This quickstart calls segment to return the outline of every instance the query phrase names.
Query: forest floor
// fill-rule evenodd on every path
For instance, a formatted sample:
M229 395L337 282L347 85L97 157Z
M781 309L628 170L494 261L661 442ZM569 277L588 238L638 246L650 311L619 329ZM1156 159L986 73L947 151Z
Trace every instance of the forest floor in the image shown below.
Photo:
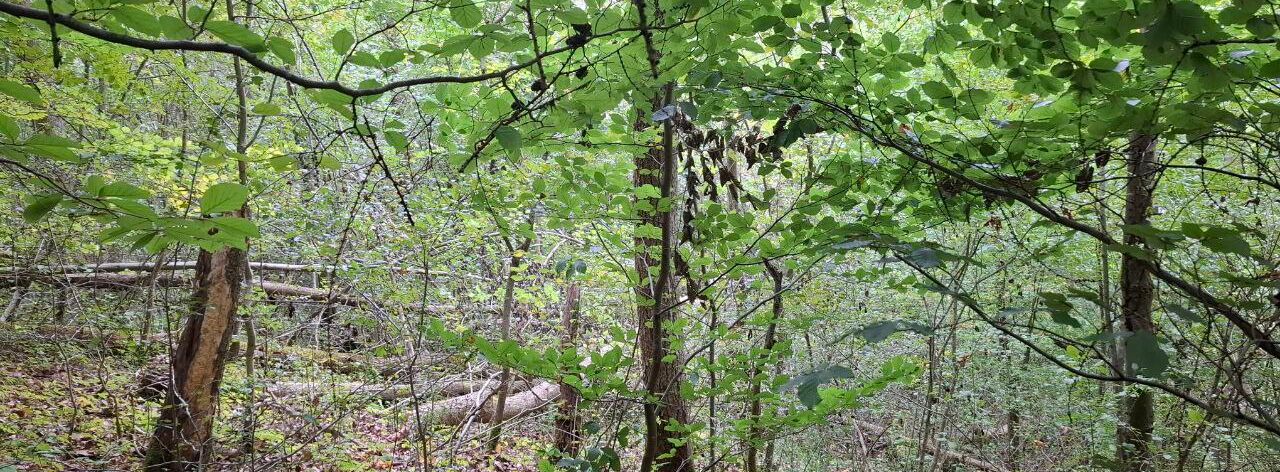
M0 421L0 472L47 471L137 470L152 431L159 404L155 393L142 388L145 373L163 368L163 342L144 346L120 336L6 326L0 327ZM304 348L258 365L253 393L256 423L253 428L254 470L326 471L419 469L424 446L433 459L428 470L473 470L516 471L537 470L538 450L546 448L546 433L524 423L511 425L494 455L483 454L481 424L471 428L469 439L458 440L453 427L434 427L424 441L412 433L413 417L407 399L389 401L324 388L348 383L377 381L375 369L332 369L332 362L313 358ZM227 367L216 434L221 440L215 462L245 462L243 448L249 395L242 362L238 359ZM275 394L267 386L283 383L317 385L316 392L300 395Z

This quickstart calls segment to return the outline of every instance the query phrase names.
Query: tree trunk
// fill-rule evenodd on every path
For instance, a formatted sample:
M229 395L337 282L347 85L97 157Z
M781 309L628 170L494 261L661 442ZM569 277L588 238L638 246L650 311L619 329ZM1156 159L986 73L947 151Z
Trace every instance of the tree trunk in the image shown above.
M1149 389L1137 387L1138 391L1136 396L1126 398L1124 406L1127 411L1121 416L1126 419L1119 426L1117 432L1120 445L1119 460L1126 472L1142 472L1153 470L1153 456L1150 445L1154 427L1154 397ZM1152 203L1155 183L1156 160L1155 151L1156 137L1146 134L1137 134L1131 139L1128 151L1128 170L1130 175L1126 185L1126 198L1123 222L1128 225L1147 224ZM1121 311L1126 329L1131 332L1145 331L1155 334L1155 327L1152 316L1153 286L1150 270L1144 262L1126 253L1121 256ZM1127 233L1124 238L1124 244L1141 247L1146 247L1141 237ZM1127 363L1122 368L1128 375L1132 372Z
M188 318L173 356L171 382L146 458L146 471L176 471L199 470L211 459L213 422L217 411L220 382L227 359L226 355L235 327L242 268L240 250L225 248L213 253L201 251L197 266L197 285L192 301L192 312Z
M533 237L527 238L519 248L512 247L510 239L504 236L504 240L510 253L508 273L505 282L503 305L500 317L500 331L501 341L505 342L510 338L511 315L514 309L514 291L515 279L520 269L523 253L529 249ZM502 418L505 410L509 387L510 367L504 366L500 374L496 405L497 417ZM488 450L491 452L495 451L500 440L502 431L501 418L492 430L488 444Z
M562 381L559 385L560 397L555 423L555 436L554 445L563 457L576 457L579 451L580 441L581 420L578 410L581 397L577 389ZM567 282L564 291L564 303L562 309L562 326L564 331L561 343L562 349L567 349L576 345L577 331L577 324L576 317L580 292L579 288L574 282Z
M765 266L772 280L774 288L774 297L772 303L772 318L767 325L764 337L763 344L765 359L758 359L753 364L749 376L751 383L751 403L750 407L751 423L750 434L748 438L746 454L746 472L759 472L758 456L759 444L764 442L763 431L759 425L762 414L762 407L760 399L761 389L761 380L758 376L762 375L759 364L767 360L776 344L776 327L783 314L783 274L771 261L765 261ZM766 453L766 468L770 465L772 454Z
M690 447L682 430L688 422L688 411L678 387L682 379L683 354L671 351L666 325L674 319L674 308L669 292L674 278L672 272L672 185L675 176L674 133L671 117L661 121L661 141L648 147L645 153L636 157L632 183L637 188L649 186L659 189L660 198L636 197L636 223L634 265L638 280L633 290L636 298L637 327L646 391L644 406L645 430L645 448L641 459L640 472L649 472L655 468L664 472L685 472L693 469ZM647 112L638 106L634 128L639 133L649 128L651 115L675 106L673 82L660 83L662 53L655 44L651 28L664 26L664 13L659 2L633 0L653 85L658 88L649 100L651 109ZM651 237L653 230L659 230L660 238Z
M673 278L671 263L672 214L669 203L661 204L661 198L636 199L638 219L635 243L634 267L639 279L634 291L636 299L638 342L640 346L647 398L644 404L646 433L645 448L640 470L646 472L655 468L665 472L682 472L691 470L691 452L681 429L688 423L688 411L678 387L682 377L680 369L682 355L678 352L671 352L667 329L675 314L669 294ZM637 158L633 178L635 188L651 186L660 190L661 197L670 198L674 171L673 134L669 119L663 122L662 141ZM663 86L665 96L654 100L654 111L661 109L672 100L672 86ZM642 113L637 118L637 131L647 128L648 114ZM660 238L642 235L659 229Z

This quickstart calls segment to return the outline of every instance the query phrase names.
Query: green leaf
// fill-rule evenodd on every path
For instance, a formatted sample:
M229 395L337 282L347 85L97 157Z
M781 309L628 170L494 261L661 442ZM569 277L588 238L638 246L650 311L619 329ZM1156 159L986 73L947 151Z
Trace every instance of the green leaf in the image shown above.
M33 88L11 80L4 79L0 79L0 92L13 98L27 102L35 106L43 106L44 103L40 96L39 92Z
M1170 360L1168 356L1160 347L1156 336L1148 331L1136 331L1127 339L1125 344L1126 358L1139 374L1153 378L1160 377L1169 367Z
M939 251L929 248L920 248L912 251L904 256L905 259L917 265L922 268L935 268L942 264Z
M1202 323L1206 321L1204 317L1192 310L1182 306L1174 304L1166 304L1164 307L1166 311L1172 313L1185 320L1192 322L1198 322Z
M20 135L20 129L16 120L4 114L0 114L0 134L3 134L10 141L16 141Z
M271 158L268 160L274 171L283 172L296 169L297 167L297 160L292 156L284 155L280 155Z
M227 43L242 47L247 50L254 53L258 53L267 51L267 45L263 38L245 27L239 24L230 21L220 20L214 20L206 23L206 29L213 34Z
M308 90L309 94L313 99L322 104L343 109L348 108L352 102L352 97L338 91L326 89L316 90Z
M295 49L293 43L286 39L278 37L272 37L267 40L267 46L269 50L286 64L291 65L296 63L296 58Z
M150 197L151 193L126 182L115 182L104 186L97 192L98 196L104 198L113 197L129 199L145 199Z
M274 104L267 102L259 103L253 106L251 110L254 114L268 116L273 116L281 114L282 111L280 107Z
M372 54L365 51L357 51L350 55L347 59L349 63L362 67L377 68L381 67L380 61L374 56Z
M921 86L922 89L927 96L933 99L940 99L950 97L952 96L951 90L946 85L936 81L928 81Z
M882 44L888 52L897 52L901 46L901 41L898 36L890 32L886 32L881 35Z
M104 201L110 204L120 211L130 216L145 219L156 219L158 216L152 208L145 204L139 202L135 200L117 197L104 198Z
M22 215L25 221L30 224L34 224L44 218L50 212L63 200L63 194L51 194L37 197L30 202L23 210Z
M856 334L861 337L868 343L872 344L882 342L895 333L900 332L912 332L922 335L927 335L932 334L933 330L931 327L920 323L901 320L889 320L887 321L881 321L870 324L860 329L852 331L841 336L831 343L833 345L841 341L851 335Z
M1038 294L1041 298L1047 310L1050 314L1052 320L1056 323L1074 327L1081 327L1081 323L1070 315L1069 313L1073 306L1063 294L1051 292L1042 292Z
M404 134L398 131L388 130L384 132L384 137L386 141L396 149L402 151L408 147L408 139Z
M1151 253L1137 246L1122 244L1109 244L1104 246L1105 249L1133 257L1141 260L1152 261L1153 257Z
M193 36L194 32L187 23L176 17L169 15L165 15L158 18L159 27L164 37L176 40L189 39Z
M840 366L828 366L823 368L798 375L794 377L784 384L781 390L796 389L799 400L808 408L812 408L820 402L818 387L835 379L855 377L850 369Z
M82 186L85 193L94 197L98 196L101 190L105 186L105 182L102 176L94 174L86 177Z
M24 148L30 153L50 158L58 161L79 162L79 158L72 149L79 148L79 144L65 138L49 135L40 134L30 137L27 141L23 143Z
M1232 253L1247 257L1251 255L1251 249L1249 243L1235 230L1225 227L1215 226L1207 229L1199 239L1203 245L1213 251L1221 253Z
M318 164L321 169L334 170L340 170L342 167L342 163L337 159L331 155L325 154L320 159Z
M563 21L568 24L583 24L590 23L590 19L586 11L576 7L569 7L559 12L557 16Z
M500 145L505 149L513 152L521 149L523 142L522 136L518 129L508 126L503 125L496 129L494 134Z
M793 3L788 3L781 6L780 12L784 18L795 18L799 16L803 13L803 10L799 4Z
M450 16L456 24L464 28L473 28L479 25L483 19L483 15L480 9L470 0L455 1L452 7L450 7Z
M379 53L378 60L383 68L388 68L393 66L404 60L406 54L404 50L398 49L394 49Z
M144 248L154 240L158 236L157 232L151 231L153 232L146 232L141 235L137 238L134 241L131 245L131 250L136 250Z
M227 182L214 185L208 189L201 198L200 204L201 212L205 214L223 213L240 209L248 199L248 189L239 184Z
M1185 239L1184 235L1180 232L1159 229L1147 224L1130 224L1121 226L1122 230L1125 232L1142 238L1147 245L1155 249L1166 249L1170 247L1173 242L1179 241Z
M343 29L335 33L331 38L331 44L335 53L339 56L344 56L353 46L355 42L355 39L352 33L348 29Z
M152 36L160 36L164 31L163 25L156 17L135 7L129 6L120 6L112 11L112 15L124 25L136 31Z
M1101 305L1101 300L1099 296L1096 292L1090 290L1086 290L1074 287L1067 287L1067 290L1072 297L1084 299L1096 304Z
M247 219L238 217L216 217L211 219L217 227L244 237L256 238L261 236L259 229L254 223Z
M197 5L192 5L187 8L187 16L190 21L196 24L203 24L210 17L211 12Z
M1258 72L1261 77L1270 78L1280 78L1280 59L1277 59L1265 64L1260 67Z
M313 89L306 92L315 101L330 108L345 117L349 118L353 117L352 108L353 98L343 93L334 90L324 89Z

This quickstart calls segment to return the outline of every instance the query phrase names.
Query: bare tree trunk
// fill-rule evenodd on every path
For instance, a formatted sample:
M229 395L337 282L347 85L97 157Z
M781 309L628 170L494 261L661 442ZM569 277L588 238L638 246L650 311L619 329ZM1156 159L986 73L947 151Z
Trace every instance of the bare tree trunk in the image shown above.
M225 248L213 253L201 251L197 267L198 280L191 306L192 312L188 318L173 356L171 382L146 458L146 471L177 471L198 470L211 459L213 422L217 411L220 384L226 361L227 348L234 332L241 279L241 252L232 248Z
M55 297L55 316L57 324L63 324L67 321L68 293L71 287L58 287Z
M1153 456L1150 443L1152 439L1154 427L1154 398L1150 389L1140 388L1136 396L1126 398L1123 416L1127 419L1118 426L1117 434L1120 441L1119 461L1126 472L1144 472L1153 470ZM1156 160L1155 151L1156 137L1148 134L1137 134L1130 141L1128 152L1128 169L1130 175L1126 185L1126 201L1123 221L1128 225L1147 224L1152 203L1155 184ZM1155 334L1155 327L1152 314L1154 288L1149 268L1143 261L1125 253L1121 260L1121 280L1122 314L1126 329L1131 332L1145 331ZM1133 234L1125 234L1124 244L1141 247L1146 246L1141 238ZM1130 371L1127 361L1123 370Z
M7 322L17 311L21 304L22 300L25 295L27 287L26 285L17 285L14 290L10 301L1 315L0 313L0 323Z
M514 309L514 291L515 279L522 263L522 255L531 245L532 237L526 239L522 245L518 248L512 246L509 238L504 235L504 241L510 254L508 273L505 282L503 305L500 317L500 331L501 341L506 341L510 338L511 315ZM489 453L495 451L502 434L502 420L506 405L509 388L510 368L505 365L501 371L497 393L496 410L499 419L497 423L492 429L488 444Z
M752 365L749 377L751 381L751 402L750 406L751 424L746 453L746 472L756 472L760 470L758 462L759 443L765 442L762 429L758 425L762 415L762 407L760 399L761 389L761 371L759 367L761 359L757 359ZM783 315L783 273L770 261L765 261L765 266L773 282L774 291L772 305L772 318L767 326L763 341L763 348L767 359L776 344L776 331L777 325ZM768 470L772 457L771 441L767 448L765 463Z
M581 420L578 410L581 396L576 388L562 381L559 385L560 397L555 423L555 436L554 445L563 457L576 457L580 448L580 440ZM564 290L564 301L562 309L562 326L564 331L561 343L562 350L576 345L578 324L576 320L580 294L580 290L576 283L567 281Z

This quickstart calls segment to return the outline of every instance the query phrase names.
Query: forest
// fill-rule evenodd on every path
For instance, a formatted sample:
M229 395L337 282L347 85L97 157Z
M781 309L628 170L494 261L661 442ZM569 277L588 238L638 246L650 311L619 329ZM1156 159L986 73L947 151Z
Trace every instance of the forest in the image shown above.
M1247 0L0 0L0 471L404 471L757 472L1280 471L1280 1Z

